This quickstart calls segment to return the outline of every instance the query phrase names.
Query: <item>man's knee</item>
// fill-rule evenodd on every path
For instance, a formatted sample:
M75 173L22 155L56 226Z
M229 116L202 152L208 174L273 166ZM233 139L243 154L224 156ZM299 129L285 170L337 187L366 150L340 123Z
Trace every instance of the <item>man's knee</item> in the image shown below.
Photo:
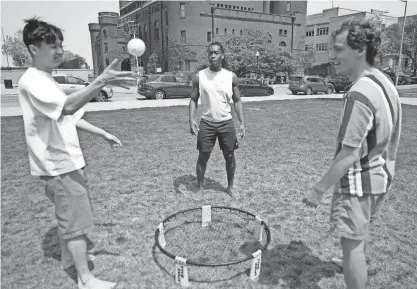
M209 152L201 152L200 150L199 154L198 161L199 164L204 165L208 162L211 153Z
M232 162L234 159L234 152L232 151L223 151L223 155L225 160L227 161L225 162Z

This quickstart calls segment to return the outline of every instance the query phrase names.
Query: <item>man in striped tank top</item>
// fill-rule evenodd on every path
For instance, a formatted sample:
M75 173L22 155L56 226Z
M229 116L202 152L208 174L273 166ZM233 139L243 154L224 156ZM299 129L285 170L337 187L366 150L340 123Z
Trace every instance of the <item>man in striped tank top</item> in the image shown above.
M343 267L346 285L350 289L364 289L367 282L367 267L365 255L365 250L369 235L369 225L379 215L383 203L386 198L395 173L395 164L401 129L401 106L397 90L389 78L373 66L380 40L379 32L374 26L372 22L353 20L348 20L342 24L340 29L333 33L332 49L330 55L330 60L333 64L337 73L349 76L353 83L345 96L340 128L337 137L337 145L336 154L328 171L306 196L303 200L308 206L317 207L323 195L334 184L334 191L330 219L332 226L331 230L340 234L343 253L343 260L334 259L334 262Z
M191 98L189 106L189 115L190 131L192 135L197 135L197 147L199 154L196 166L196 171L199 188L197 194L197 198L201 198L204 190L203 185L206 166L209 159L217 138L225 160L228 183L227 192L230 196L237 199L239 195L233 188L236 164L234 154L234 150L238 148L238 142L232 116L230 103L233 100L236 113L240 121L240 136L242 139L245 135L245 130L243 114L243 106L240 97L237 77L233 72L229 71L224 68L225 58L223 46L218 42L214 42L209 45L207 52L208 52L209 67L200 71L195 76L192 82L192 87ZM198 125L195 119L199 98L201 98L202 110L200 125Z

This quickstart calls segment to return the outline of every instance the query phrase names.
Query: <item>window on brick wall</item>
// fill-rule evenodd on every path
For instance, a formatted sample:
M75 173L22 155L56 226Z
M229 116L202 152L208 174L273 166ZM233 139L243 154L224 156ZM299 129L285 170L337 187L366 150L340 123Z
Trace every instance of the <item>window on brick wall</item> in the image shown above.
M243 30L241 29L240 31L240 35L243 35Z
M227 29L225 27L224 32L225 36L227 33Z
M284 29L284 37L288 36L287 35L287 31L288 30Z
M316 44L316 50L319 51L327 51L328 49L328 43L318 43L320 44Z
M108 45L105 41L104 46L104 52L108 52Z
M235 35L235 29L232 29L232 35Z
M154 25L154 39L155 41L159 41L159 25L157 20L155 20Z
M329 29L329 27L323 27L321 28L317 28L317 36L322 35L328 35Z
M107 34L106 30L103 30L103 38L106 39L107 39Z
M185 30L181 30L181 39L180 40L182 44L185 44L186 42L186 31Z
M181 18L185 18L186 16L185 6L185 2L181 2L183 3L180 3L180 16Z
M211 43L212 39L212 32L207 32L207 42L210 43Z
M138 36L141 40L142 38L142 30L141 26L139 26L138 31Z
M308 29L306 32L306 37L310 37L314 36L314 29Z
M144 30L144 37L143 39L146 43L148 39L148 27L145 23Z
M216 28L216 35L220 34L219 33L219 28Z

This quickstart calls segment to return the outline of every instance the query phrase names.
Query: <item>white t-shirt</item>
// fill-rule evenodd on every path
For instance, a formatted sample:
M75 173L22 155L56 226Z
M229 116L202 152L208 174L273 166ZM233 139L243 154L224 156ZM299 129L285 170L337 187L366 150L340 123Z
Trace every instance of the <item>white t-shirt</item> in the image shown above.
M20 104L22 108L26 140L28 149L31 174L35 176L55 176L73 171L81 168L85 166L85 161L80 146L76 127L76 123L81 119L84 113L83 109L78 110L74 115L64 115L62 112L67 96L55 81L51 75L43 71L31 67L23 74L18 83L18 95Z
M199 91L202 107L202 118L214 122L221 122L232 118L230 102L232 101L233 91L233 74L232 72L222 68L219 72L212 72L209 67L199 72Z

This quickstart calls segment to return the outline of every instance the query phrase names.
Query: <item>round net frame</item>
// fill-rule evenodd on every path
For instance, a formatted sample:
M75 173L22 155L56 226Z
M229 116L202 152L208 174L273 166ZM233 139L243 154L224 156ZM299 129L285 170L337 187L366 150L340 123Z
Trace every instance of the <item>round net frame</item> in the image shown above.
M264 251L269 245L271 238L270 231L266 223L257 216L249 212L240 209L223 206L211 206L211 220L208 225L204 228L202 217L203 211L203 207L194 208L181 211L171 215L162 221L155 232L155 242L160 251L171 259L175 260L177 256L186 258L186 264L201 267L217 267L235 265L248 261L254 258L252 254L259 250ZM185 228L194 226L197 230L191 231L191 234L201 230L207 232L207 236L213 241L219 241L219 239L215 239L215 234L211 237L211 226L215 227L216 222L220 223L222 227L217 230L223 237L225 234L223 228L232 227L237 230L240 230L240 238L242 234L248 232L248 228L237 224L231 223L224 219L229 219L233 222L236 220L242 220L245 225L251 224L252 228L258 227L262 241L259 241L257 248L244 256L233 260L223 260L219 262L208 262L207 258L203 261L194 257L190 256L183 251L182 253L172 252L172 250L168 249L170 241L169 235L172 230L176 230L182 234L188 236L187 232L183 232ZM161 244L160 239L160 228L162 224L163 238L167 237L165 244ZM181 238L177 238L177 242L181 242ZM198 238L195 244L198 244Z

